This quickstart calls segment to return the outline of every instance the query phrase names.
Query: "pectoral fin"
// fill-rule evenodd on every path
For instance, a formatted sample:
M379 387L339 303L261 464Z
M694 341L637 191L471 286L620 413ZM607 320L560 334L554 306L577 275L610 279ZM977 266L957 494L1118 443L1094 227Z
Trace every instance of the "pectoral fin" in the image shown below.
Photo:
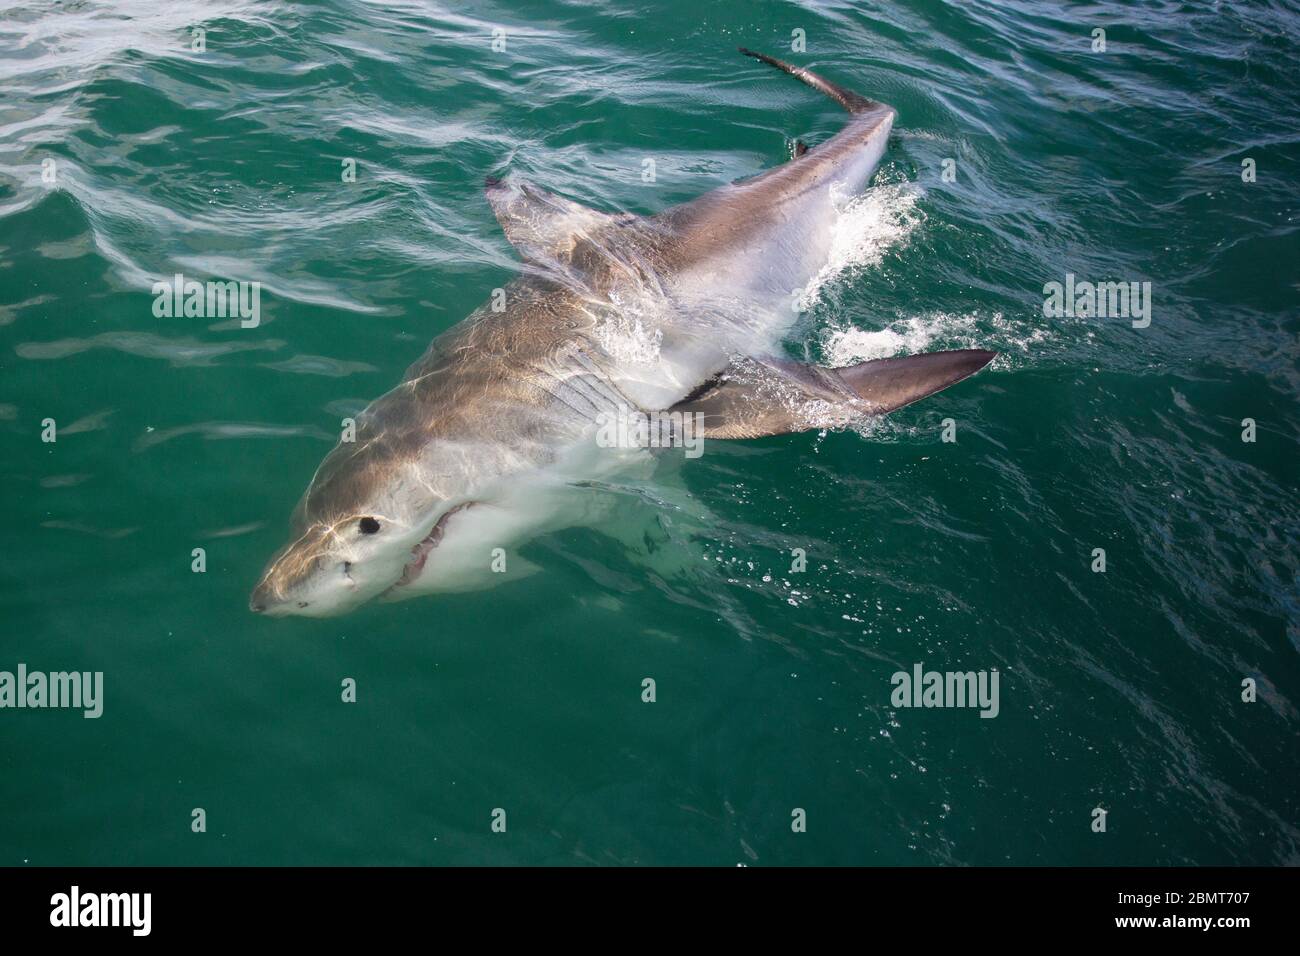
M599 211L527 183L489 178L485 182L486 195L508 239L526 261L541 264L567 264L573 261L577 252L612 227L622 227L637 221L638 217L628 213L612 214Z
M676 412L703 415L704 438L747 438L844 426L862 418L884 414L926 397L976 373L998 354L987 350L955 350L881 359L837 369L832 369L779 360L740 359L670 410Z

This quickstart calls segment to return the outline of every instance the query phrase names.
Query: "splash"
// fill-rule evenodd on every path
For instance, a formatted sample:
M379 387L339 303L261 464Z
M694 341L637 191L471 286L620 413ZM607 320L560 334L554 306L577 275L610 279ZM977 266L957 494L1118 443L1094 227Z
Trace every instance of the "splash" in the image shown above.
M934 341L941 338L974 342L977 318L973 313L963 315L939 312L899 320L879 330L865 330L844 324L830 326L823 332L822 347L831 367L840 367L901 354L913 354L929 350Z
M1000 311L987 318L975 312L959 313L937 311L897 320L878 330L860 329L846 322L828 324L821 334L821 349L830 367L839 367L891 356L914 354L938 348L992 348L1004 354L1011 352L1025 353L1048 338L1048 332L1040 326L1029 326L1009 320Z
M838 188L832 187L832 199L839 211L832 229L832 245L827 262L796 297L796 308L804 312L817 304L824 289L840 277L880 263L888 251L905 243L911 234L924 220L924 213L917 207L924 192L915 182L883 183L860 195L848 197Z
M604 313L594 326L594 335L600 347L620 362L631 365L649 366L658 363L663 335L662 329L654 317L622 301L623 297L614 292L609 296L616 309Z

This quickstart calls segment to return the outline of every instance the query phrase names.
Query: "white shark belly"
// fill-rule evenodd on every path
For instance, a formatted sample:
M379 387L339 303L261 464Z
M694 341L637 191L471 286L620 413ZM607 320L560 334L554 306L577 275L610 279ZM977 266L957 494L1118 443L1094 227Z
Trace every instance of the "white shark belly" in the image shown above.
M561 450L552 464L501 480L476 492L466 506L449 516L442 538L427 556L417 577L387 593L387 600L399 600L428 594L478 590L532 573L536 567L518 554L518 547L539 535L569 527L599 524L613 504L606 496L594 494L591 485L626 477L647 477L654 467L654 459L646 449L600 447L595 427L582 439Z

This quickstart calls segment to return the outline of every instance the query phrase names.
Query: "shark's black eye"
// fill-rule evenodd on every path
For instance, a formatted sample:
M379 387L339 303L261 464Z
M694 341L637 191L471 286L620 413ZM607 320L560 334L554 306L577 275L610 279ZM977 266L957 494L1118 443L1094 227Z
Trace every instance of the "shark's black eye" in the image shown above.
M380 524L375 518L367 516L360 519L359 527L362 534L372 534L377 533L380 529Z

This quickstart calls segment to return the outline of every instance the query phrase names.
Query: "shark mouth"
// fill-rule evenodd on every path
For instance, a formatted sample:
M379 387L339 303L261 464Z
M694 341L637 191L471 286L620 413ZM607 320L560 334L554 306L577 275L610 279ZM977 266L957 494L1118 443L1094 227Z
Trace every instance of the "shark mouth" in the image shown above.
M404 568L401 576L392 588L397 588L409 585L420 577L430 554L438 545L444 536L449 519L455 514L472 506L475 502L466 502L450 509L441 516L434 525L428 535L412 548L411 557Z

